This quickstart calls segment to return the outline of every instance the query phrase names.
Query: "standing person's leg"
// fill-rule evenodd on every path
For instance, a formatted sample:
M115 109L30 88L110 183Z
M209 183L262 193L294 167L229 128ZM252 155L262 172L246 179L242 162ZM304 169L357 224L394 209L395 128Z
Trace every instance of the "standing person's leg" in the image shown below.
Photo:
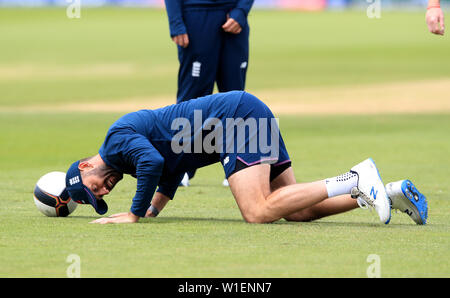
M248 67L249 53L249 28L246 24L240 33L236 34L221 32L223 46L221 50L217 78L217 85L220 92L225 92L235 90L245 90L246 75Z
M221 44L220 37L220 29L222 20L218 19L219 15L217 11L208 9L201 10L185 11L183 16L189 37L189 45L185 48L178 46L178 57L180 64L178 75L178 80L177 103L195 98L212 94L216 77Z

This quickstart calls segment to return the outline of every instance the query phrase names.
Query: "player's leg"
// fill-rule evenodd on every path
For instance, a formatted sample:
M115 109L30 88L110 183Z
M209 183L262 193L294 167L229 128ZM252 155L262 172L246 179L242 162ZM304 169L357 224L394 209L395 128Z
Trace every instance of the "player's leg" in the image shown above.
M316 204L283 217L289 221L309 221L332 215L352 210L358 207L357 201L349 195L343 195L326 199ZM285 186L291 185L296 183L296 181L292 167L289 167L270 182L271 190L274 191Z
M229 176L230 187L243 216L246 221L257 223L266 223L275 221L281 218L287 218L291 220L309 220L350 210L356 207L349 197L350 193L356 198L358 205L373 207L377 212L381 221L386 224L390 222L390 204L376 166L370 158L351 168L348 173L331 178L310 183L294 184L283 186L271 192L270 188L270 164L259 164L245 168ZM308 215L304 211L311 208ZM302 210L304 214L298 213Z
M324 181L319 181L308 183L287 185L272 192L270 190L270 164L258 164L241 170L231 175L228 179L231 189L242 215L247 222L256 223L266 223L273 222L300 210L310 207L328 198L327 191Z
M349 195L336 196L338 197L329 198L308 208L293 213L289 215L284 217L287 221L297 221L302 222L316 220L325 217L341 213L350 211L358 207L357 201Z
M221 155L221 160L233 194L245 220L249 222L272 222L298 211L311 206L327 198L327 190L323 181L301 184L293 184L271 191L270 178L272 165L260 162L267 161L276 161L278 165L286 164L290 161L276 122L272 113L268 107L253 95L244 92L241 100L242 104L237 108L234 117L238 119L257 119L261 122L263 118L271 121L265 121L266 129L259 122L258 131L246 134L246 139L234 144L226 144L227 152ZM250 149L257 143L257 153ZM238 128L229 131L237 133ZM228 138L224 136L224 141L228 142Z
M358 207L356 200L347 195L347 196L329 198L309 207L284 217L286 220L293 221L309 221L351 210ZM271 191L273 192L280 188L297 183L288 153L280 133L279 142L279 161L271 165L270 184Z
M373 207L377 212L382 222L389 223L390 217L390 204L383 184L377 168L372 159L368 159L351 168L349 172L335 177L315 182L299 184L290 184L271 191L270 180L271 164L261 164L262 161L276 161L282 163L288 161L288 156L278 128L276 121L266 121L267 126L264 134L263 126L259 126L257 139L254 132L241 144L226 144L226 148L233 146L239 150L229 151L221 154L221 160L233 194L244 218L250 222L271 222L313 206L329 198L351 193L352 197L356 197L358 205ZM244 93L241 102L235 113L235 118L246 119L274 119L273 114L267 106L251 94ZM328 212L319 215L334 214L338 211L337 207L346 208L353 208L347 197L328 202L319 206ZM270 149L268 153L260 145L265 143L260 141L264 136ZM248 166L236 170L237 159ZM257 152L248 149L253 145L258 138ZM271 138L275 135L279 136L280 143L276 142L279 138ZM293 177L285 179L291 183ZM223 138L227 143L227 137Z

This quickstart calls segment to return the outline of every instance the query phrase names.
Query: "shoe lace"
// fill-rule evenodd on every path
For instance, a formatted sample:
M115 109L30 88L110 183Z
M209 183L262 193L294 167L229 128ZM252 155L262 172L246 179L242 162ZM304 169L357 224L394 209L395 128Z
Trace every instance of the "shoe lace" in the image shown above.
M351 190L351 195L352 197L357 199L357 203L360 208L365 209L370 209L374 208L374 205L375 201L369 196L368 196L355 187Z
M357 199L357 203L360 208L365 209L372 209L373 207L374 206L361 197L358 197Z

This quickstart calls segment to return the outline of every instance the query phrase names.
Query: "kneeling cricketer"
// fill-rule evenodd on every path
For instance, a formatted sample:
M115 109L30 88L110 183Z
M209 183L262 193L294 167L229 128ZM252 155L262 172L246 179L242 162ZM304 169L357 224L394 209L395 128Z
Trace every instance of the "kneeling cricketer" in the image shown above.
M241 91L232 91L198 98L178 104L152 110L142 110L124 115L111 126L97 155L76 161L69 168L66 175L66 187L72 199L79 203L91 204L98 214L104 215L109 209L103 197L110 193L125 173L137 178L137 188L129 211L97 219L92 223L135 223L142 217L153 217L159 214L168 202L173 199L184 173L215 163L221 162L233 196L245 221L251 223L270 223L284 218L289 221L309 221L351 210L359 207L375 209L381 222L388 225L391 218L391 209L398 209L409 215L417 224L425 224L427 219L427 201L410 180L402 180L384 185L374 161L369 158L350 168L347 173L308 183L296 183L291 161L273 113L264 103L251 94Z

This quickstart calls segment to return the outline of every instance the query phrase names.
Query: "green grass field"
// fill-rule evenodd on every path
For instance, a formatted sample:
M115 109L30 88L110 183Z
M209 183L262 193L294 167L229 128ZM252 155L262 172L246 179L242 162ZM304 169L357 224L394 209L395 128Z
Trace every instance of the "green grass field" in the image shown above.
M88 223L98 217L90 206L81 206L68 218L48 218L39 213L33 203L32 192L38 178L51 170L66 171L71 162L96 153L110 124L122 114L117 112L52 110L52 106L76 103L122 103L134 98L168 98L167 105L175 101L177 65L176 50L169 38L166 14L163 10L113 8L83 9L81 20L66 19L65 9L1 9L0 15L0 277L65 277L68 265L65 258L74 253L81 257L81 277L366 277L367 257L372 254L380 255L382 277L450 277L450 218L449 186L450 168L450 112L447 108L433 113L362 115L279 115L281 130L292 160L298 182L317 180L343 173L356 163L370 156L377 162L384 183L409 177L429 199L428 226L417 226L405 214L393 213L390 225L379 225L376 213L360 209L308 223L293 223L282 220L272 224L257 225L244 222L228 188L222 187L223 171L218 164L199 170L190 187L181 189L158 218L141 220L137 225L93 225ZM427 32L423 12L383 12L381 19L368 19L363 11L310 13L253 10L249 20L251 27L251 50L247 86L257 97L259 90L281 89L349 87L374 84L450 79L450 43L448 37L436 37ZM128 210L135 190L135 180L127 176L107 198L110 214ZM35 111L25 108L30 106L49 108Z

